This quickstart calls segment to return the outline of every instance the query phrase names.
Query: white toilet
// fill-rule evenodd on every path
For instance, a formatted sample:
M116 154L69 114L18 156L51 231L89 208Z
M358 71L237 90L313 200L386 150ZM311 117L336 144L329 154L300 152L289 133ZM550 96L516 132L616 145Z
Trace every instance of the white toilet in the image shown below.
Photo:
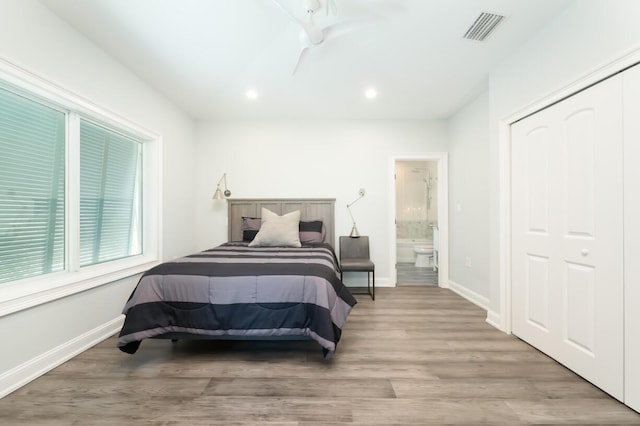
M420 268L431 267L431 258L433 258L434 251L433 244L428 243L413 247L416 255L415 267Z

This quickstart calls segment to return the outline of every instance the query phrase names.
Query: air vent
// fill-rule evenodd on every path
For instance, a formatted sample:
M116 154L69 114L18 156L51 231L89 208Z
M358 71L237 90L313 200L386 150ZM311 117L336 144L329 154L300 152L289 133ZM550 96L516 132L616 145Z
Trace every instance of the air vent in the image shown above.
M482 12L476 19L466 32L463 37L467 39L479 41L484 41L489 35L506 16L486 12Z

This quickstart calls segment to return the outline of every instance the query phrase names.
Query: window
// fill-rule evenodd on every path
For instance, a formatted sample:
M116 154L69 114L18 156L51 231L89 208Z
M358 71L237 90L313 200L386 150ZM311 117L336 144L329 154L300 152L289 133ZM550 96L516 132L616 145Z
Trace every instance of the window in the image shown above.
M141 143L137 141L81 119L80 130L80 267L136 255L141 253L141 232L139 211L140 201Z
M65 114L61 112L4 90L0 90L0 283L63 270L65 266L64 260L65 176Z
M6 64L0 62L0 316L57 298L143 272L159 260L159 157L160 137L94 105L21 70L10 69L21 75L7 73Z

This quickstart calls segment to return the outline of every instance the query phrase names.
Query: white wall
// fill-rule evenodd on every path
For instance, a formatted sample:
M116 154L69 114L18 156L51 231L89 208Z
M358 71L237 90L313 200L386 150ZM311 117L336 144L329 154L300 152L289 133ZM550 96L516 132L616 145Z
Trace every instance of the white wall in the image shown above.
M449 217L450 235L449 243L450 251L449 274L453 289L460 286L484 300L488 300L490 293L489 266L490 261L488 246L489 238L489 197L490 179L489 156L489 93L485 92L454 115L449 121Z
M393 156L411 157L431 152L445 152L447 148L447 131L445 122L404 121L300 121L229 122L200 123L197 136L198 144L197 213L196 224L199 231L197 244L200 249L211 247L226 241L226 201L211 201L211 196L222 173L227 172L229 188L235 198L266 197L327 197L336 199L336 235L348 235L352 227L346 205L358 197L358 188L366 189L366 195L351 208L361 234L370 236L371 254L376 266L376 282L380 285L396 285L390 282L390 249L394 242L390 234L396 204L390 197L392 190Z
M494 315L494 320L498 321L501 313L501 285L505 278L504 250L507 246L500 226L505 220L501 203L500 188L505 179L503 164L508 153L501 145L505 138L499 134L499 121L530 105L548 97L618 59L640 48L640 26L637 21L640 14L640 2L632 0L581 0L574 2L560 15L525 44L493 71L490 77L490 156L491 166L490 217L491 277L490 308Z
M193 121L173 106L138 78L35 0L2 0L0 16L0 56L5 59L106 109L163 136L163 258L169 258L191 252L195 249L194 238L193 182L195 175L193 170L195 129ZM122 307L135 283L135 279L128 279L8 315L0 318L0 339L5 349L0 357L0 397L15 380L26 377L34 371L70 351L79 338L86 340L119 317Z

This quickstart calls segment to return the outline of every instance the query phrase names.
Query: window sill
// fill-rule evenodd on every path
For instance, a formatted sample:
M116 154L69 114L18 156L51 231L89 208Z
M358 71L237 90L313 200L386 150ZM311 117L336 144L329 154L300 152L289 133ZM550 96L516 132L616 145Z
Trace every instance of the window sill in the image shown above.
M27 284L21 281L14 284L9 284L4 289L0 284L0 317L4 316L75 294L103 285L140 274L159 263L157 260L148 260L138 257L135 261L131 259L115 262L118 265L96 265L75 273L65 272L40 276L35 279L29 280Z

